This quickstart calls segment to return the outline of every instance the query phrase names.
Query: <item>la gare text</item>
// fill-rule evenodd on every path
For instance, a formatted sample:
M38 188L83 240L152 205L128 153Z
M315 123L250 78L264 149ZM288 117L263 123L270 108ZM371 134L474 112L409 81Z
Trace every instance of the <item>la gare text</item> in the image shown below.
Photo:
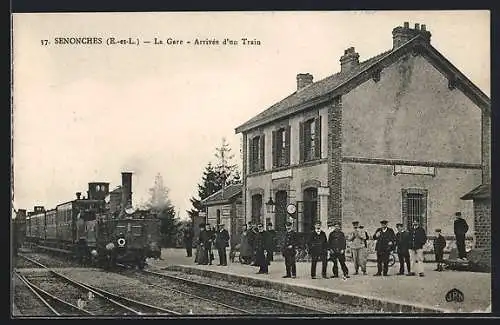
M261 41L255 38L247 38L245 37L237 39L226 38L222 39L212 38L195 38L191 40L190 39L164 38L155 37L148 39L142 39L135 37L83 37L55 37L52 44L59 45L77 46L100 45L116 46L125 45L152 45L175 46L184 46L188 45L201 46L235 46L239 45L246 46L261 46ZM47 46L51 45L51 40L41 40L41 46Z

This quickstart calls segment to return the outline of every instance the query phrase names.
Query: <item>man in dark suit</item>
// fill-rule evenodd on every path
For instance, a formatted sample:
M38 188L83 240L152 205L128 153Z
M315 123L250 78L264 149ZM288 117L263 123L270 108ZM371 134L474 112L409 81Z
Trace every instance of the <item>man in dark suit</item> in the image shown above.
M266 237L267 237L262 223L258 223L258 232L256 233L255 240L256 261L256 265L259 266L259 270L256 274L268 274L268 266L269 264L266 256L266 252L268 248L267 245L268 241Z
M405 230L402 223L399 223L395 225L397 229L396 238L396 246L400 267L398 275L404 275L404 267L406 263L408 273L411 273L410 260L409 250L410 238L409 232Z
M273 228L273 224L268 222L266 231L268 242L268 246L267 257L269 262L273 261L273 257L274 251L276 247L276 232Z
M377 229L373 237L373 239L377 241L376 244L375 249L377 253L377 273L373 276L382 276L380 275L388 276L388 268L389 258L390 252L394 249L396 238L395 234L393 230L387 226L388 222L387 220L381 220L381 227Z
M410 243L409 245L410 257L412 265L412 270L415 270L422 278L424 275L424 259L423 248L427 240L427 236L424 229L420 226L420 222L417 220L413 220L413 226L410 232ZM416 275L416 273L412 271L408 275Z
M466 260L466 256L465 241L466 234L469 229L469 227L466 221L462 217L462 216L461 212L456 212L455 215L456 218L454 222L454 231L456 239L456 244L458 252L458 258L464 260Z
M311 255L312 260L311 265L311 278L314 279L316 278L316 268L318 260L321 260L322 264L322 277L327 279L327 251L328 245L326 236L325 232L321 230L321 222L315 222L315 230L311 234L309 242L309 251Z
M344 233L340 229L340 222L333 222L334 230L330 233L328 241L328 246L331 252L331 258L333 262L333 278L338 278L338 266L337 261L340 263L343 274L343 280L349 278L348 269L345 263L345 259L346 239Z
M219 259L220 263L217 265L227 266L227 260L226 249L229 245L229 241L230 237L228 231L224 228L224 224L220 224L219 226L219 230L216 235L215 244L216 247L218 251Z
M187 257L191 257L192 255L192 249L194 233L193 227L191 223L190 223L188 224L187 224L185 229L184 230L183 238L187 254Z
M286 226L286 231L284 244L282 253L285 259L286 275L282 278L296 278L296 251L298 243L297 238L297 234L292 228L292 223L287 221Z

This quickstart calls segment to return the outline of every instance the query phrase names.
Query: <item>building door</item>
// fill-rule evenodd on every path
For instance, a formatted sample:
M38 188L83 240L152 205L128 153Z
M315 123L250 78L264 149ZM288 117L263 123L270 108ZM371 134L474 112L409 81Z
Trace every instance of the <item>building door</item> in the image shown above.
M261 222L261 218L262 204L263 200L261 194L256 194L252 196L252 214L251 219L253 223L257 223Z
M215 224L216 229L219 229L219 225L221 224L221 210L219 209L217 209L216 214L216 226Z
M415 221L419 222L420 226L427 232L427 216L426 212L427 204L427 190L419 189L402 189L402 222L408 229L412 229L412 223Z
M274 227L277 232L283 232L286 230L287 214L286 208L287 204L287 192L285 191L278 191L275 195L275 223Z
M318 201L317 197L317 188L309 188L304 190L303 197L304 200L303 205L303 222L302 220L303 227L302 231L306 233L311 232L313 227L314 222L318 219L317 210L317 205Z

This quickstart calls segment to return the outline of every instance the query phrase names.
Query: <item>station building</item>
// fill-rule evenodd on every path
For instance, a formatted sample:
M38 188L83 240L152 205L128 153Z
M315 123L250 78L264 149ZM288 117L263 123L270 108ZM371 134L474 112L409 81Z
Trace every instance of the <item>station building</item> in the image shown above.
M201 204L204 206L206 215L206 222L213 226L224 224L225 229L229 232L231 246L237 245L240 241L240 237L245 221L243 210L242 197L242 184L232 184L218 191L201 201Z
M358 220L371 235L379 225L380 220L387 219L393 228L398 221L409 227L414 219L420 222L432 240L435 228L440 228L448 240L453 239L453 216L456 211L461 211L470 227L469 235L474 235L474 208L471 200L461 200L462 196L480 185L490 183L490 99L431 44L431 34L424 25L416 24L414 28L405 23L392 30L393 47L365 61L359 61L360 55L353 47L349 47L340 58L340 72L315 82L309 73L296 74L297 87L294 92L236 128L243 138L243 189L242 201L246 221L272 221L278 231L283 231L286 220L290 217L286 207L293 203L296 211L291 215L299 232L310 232L314 221L320 220L325 228L327 221L341 221L343 229L350 230L352 221Z

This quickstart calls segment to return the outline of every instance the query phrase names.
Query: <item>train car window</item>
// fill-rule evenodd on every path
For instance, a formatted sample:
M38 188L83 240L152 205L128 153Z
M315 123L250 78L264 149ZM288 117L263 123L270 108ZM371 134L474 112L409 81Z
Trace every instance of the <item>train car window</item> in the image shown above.
M142 236L143 227L140 225L136 225L132 226L132 232L133 236L139 237Z

